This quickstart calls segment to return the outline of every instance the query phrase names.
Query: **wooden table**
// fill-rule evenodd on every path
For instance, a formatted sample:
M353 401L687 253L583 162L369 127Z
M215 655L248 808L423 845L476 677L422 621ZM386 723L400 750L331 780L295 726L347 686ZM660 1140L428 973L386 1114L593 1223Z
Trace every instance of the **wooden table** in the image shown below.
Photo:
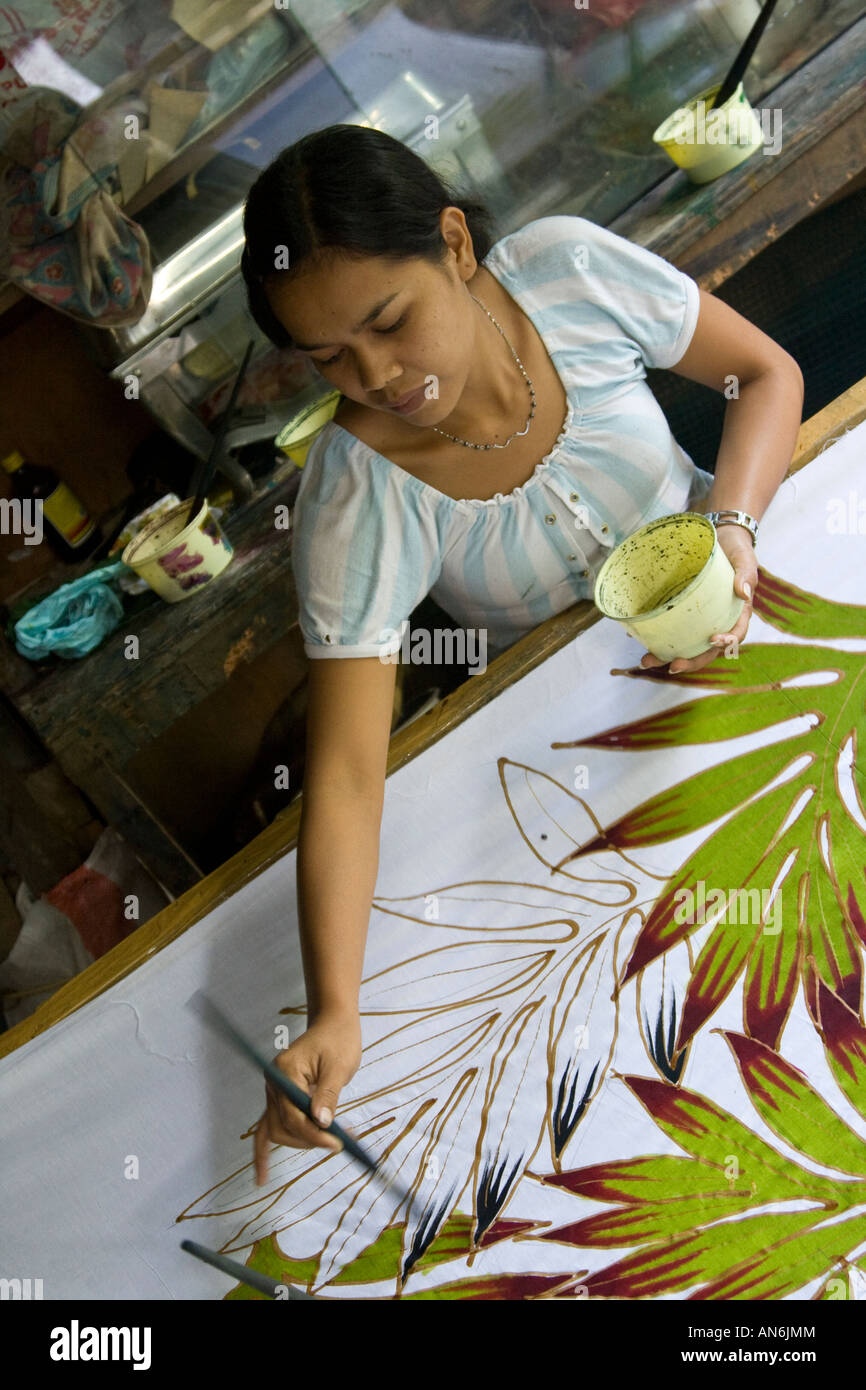
M303 795L247 846L60 989L30 1017L0 1035L0 1056L5 1055L75 1011L130 973L296 846ZM581 601L539 625L490 664L484 673L472 677L428 712L396 732L390 740L386 777L445 736L482 707L600 619L601 615L590 601ZM810 463L847 431L866 420L866 377L801 426L788 476Z
M275 505L291 507L302 475L293 463L279 482L222 523L236 550L230 565L210 589L177 604L165 604L154 592L133 601L120 626L92 654L77 662L53 662L48 670L20 662L23 684L6 685L6 693L68 776L96 805L106 822L115 826L171 894L178 895L203 876L202 870L136 791L125 773L126 765L185 714L225 684L235 667L266 651L297 622L297 602L290 560L290 532L275 527ZM133 633L139 640L139 659L126 659L126 637Z

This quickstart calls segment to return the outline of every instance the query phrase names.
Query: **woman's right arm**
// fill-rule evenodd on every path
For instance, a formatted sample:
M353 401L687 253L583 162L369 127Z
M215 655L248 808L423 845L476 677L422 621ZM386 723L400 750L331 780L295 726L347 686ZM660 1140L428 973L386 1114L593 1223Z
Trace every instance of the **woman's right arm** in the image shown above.
M359 998L367 931L378 869L379 841L397 665L374 658L326 658L310 661L303 791L297 854L298 914L308 1007L307 1031L275 1059L281 1070L313 1097L314 1115L322 1105L334 1113L339 1093L361 1063ZM257 1181L265 1181L268 1141L298 1147L339 1148L339 1143L267 1084L267 1107L256 1132Z
M318 659L310 662L305 764L298 850L298 904L309 1021L325 1012L357 1011L367 930L378 867L379 841L397 664L380 662L378 658Z

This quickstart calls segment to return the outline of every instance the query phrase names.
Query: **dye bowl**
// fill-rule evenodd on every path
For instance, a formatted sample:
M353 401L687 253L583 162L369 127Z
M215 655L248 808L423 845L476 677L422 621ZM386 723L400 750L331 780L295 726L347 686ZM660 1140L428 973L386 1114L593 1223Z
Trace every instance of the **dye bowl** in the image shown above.
M706 109L706 104L720 89L721 83L706 89L693 99L672 113L653 133L652 139L688 177L694 184L705 184L736 167L763 145L763 131L759 119L747 100L741 82L730 98L721 107Z
M231 561L233 549L216 520L209 514L206 500L195 517L188 525L185 520L194 499L188 498L166 514L158 517L136 535L123 551L122 560L167 602L172 603L185 599L198 592L225 569Z
M734 593L734 570L719 543L713 522L699 513L679 513L653 520L617 546L600 569L594 588L594 602L601 612L617 621L661 661L695 657L711 648L711 636L729 632L742 610L745 601Z
M332 391L323 397L320 390L314 388L310 399L305 392L301 395L301 406L276 437L275 444L300 467L304 465L309 448L315 439L337 410L341 395L340 391Z

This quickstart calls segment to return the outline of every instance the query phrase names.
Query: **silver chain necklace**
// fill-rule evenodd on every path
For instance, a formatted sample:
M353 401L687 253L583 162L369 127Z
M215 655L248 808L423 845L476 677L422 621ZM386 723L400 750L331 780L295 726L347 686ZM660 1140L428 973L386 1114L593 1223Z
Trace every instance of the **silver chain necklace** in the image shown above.
M527 434L536 409L536 397L533 385L516 353L500 325L481 302L470 291L470 297L484 310L504 339L528 386L531 399L531 407L524 428L512 434L503 444L491 443L483 444L473 443L457 437L437 427L431 427L437 432L466 447L484 450L505 448L516 437L521 437Z

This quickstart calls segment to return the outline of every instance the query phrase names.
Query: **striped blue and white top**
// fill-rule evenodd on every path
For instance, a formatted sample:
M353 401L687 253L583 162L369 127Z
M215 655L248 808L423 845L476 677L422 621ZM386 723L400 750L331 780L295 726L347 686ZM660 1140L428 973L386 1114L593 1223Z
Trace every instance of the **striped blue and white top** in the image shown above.
M394 634L428 593L461 628L486 630L488 661L554 613L593 596L594 579L610 551L646 522L698 505L714 481L678 444L646 380L646 366L667 368L681 360L693 336L700 308L696 281L655 254L583 218L563 215L538 219L497 242L483 262L533 322L561 378L568 400L567 418L555 444L523 485L487 500L456 500L420 481L331 420L309 449L294 509L292 553L304 650L310 658L382 656L400 647Z

